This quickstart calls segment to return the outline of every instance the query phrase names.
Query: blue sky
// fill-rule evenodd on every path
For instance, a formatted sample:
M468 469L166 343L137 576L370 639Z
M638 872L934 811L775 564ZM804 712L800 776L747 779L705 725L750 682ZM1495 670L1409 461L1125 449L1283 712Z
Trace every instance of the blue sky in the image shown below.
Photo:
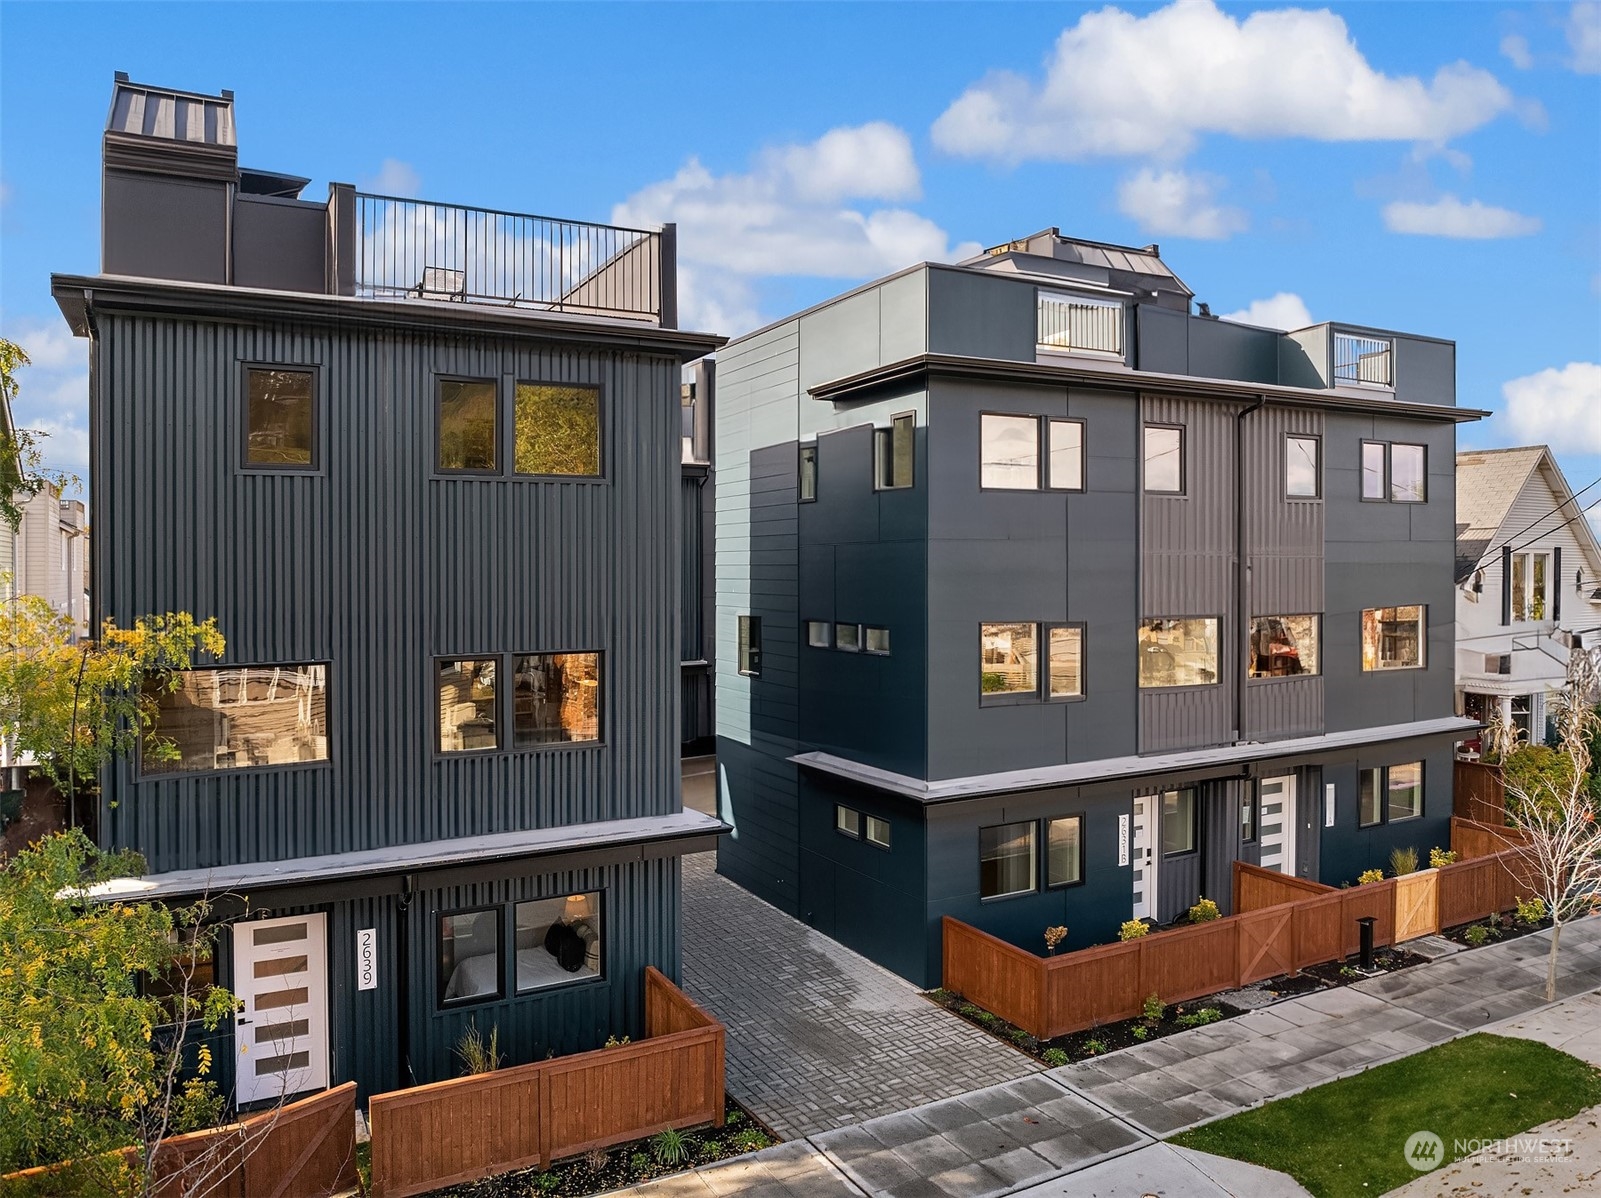
M1212 309L1282 326L1334 318L1456 340L1459 402L1498 413L1461 433L1464 447L1551 441L1576 488L1601 472L1601 4L1364 3L1322 9L1183 0L1171 5L400 4L114 5L0 3L0 329L34 354L16 410L20 423L52 431L47 456L64 469L85 470L85 343L70 340L49 297L48 273L97 269L100 141L115 69L147 82L202 91L234 89L242 164L314 177L307 198L322 198L330 179L437 200L583 219L679 223L686 321L731 335L919 259L952 257L1051 225L1093 239L1162 246L1164 258Z

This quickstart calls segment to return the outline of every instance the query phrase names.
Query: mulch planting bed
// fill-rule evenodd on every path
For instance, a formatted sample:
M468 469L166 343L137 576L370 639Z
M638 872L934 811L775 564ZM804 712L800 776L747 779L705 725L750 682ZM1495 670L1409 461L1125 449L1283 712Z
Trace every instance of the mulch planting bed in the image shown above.
M1504 914L1442 930L1441 936L1454 942L1470 947L1476 947L1524 936L1551 926L1550 919L1545 919L1531 924L1517 919L1510 915ZM1478 934L1469 935L1472 928L1490 928L1487 938L1480 939Z
M1429 959L1405 950L1379 949L1374 951L1374 974L1363 973L1359 966L1359 956L1353 956L1342 962L1332 962L1309 967L1301 973L1303 977L1311 977L1328 986L1337 986L1350 984L1380 973L1387 973L1425 963Z
M780 1139L732 1098L726 1099L724 1128L706 1127L661 1135L559 1161L547 1169L524 1169L434 1191L430 1198L537 1198L544 1194L557 1198L577 1198L626 1187L777 1144Z

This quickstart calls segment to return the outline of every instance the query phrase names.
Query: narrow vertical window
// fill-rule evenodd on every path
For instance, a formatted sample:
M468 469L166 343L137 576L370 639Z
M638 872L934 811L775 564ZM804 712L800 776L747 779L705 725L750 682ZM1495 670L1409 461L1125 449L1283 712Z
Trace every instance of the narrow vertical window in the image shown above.
M1082 421L1074 420L1050 419L1048 423L1048 487L1057 490L1084 490L1084 426Z
M1254 793L1245 793L1240 800L1240 842L1245 843L1254 842L1257 838L1258 799Z
M1046 836L1047 886L1062 886L1075 884L1083 880L1083 816L1074 816L1049 819L1046 824Z
M491 380L440 380L438 386L438 422L437 465L441 472L489 472L496 470L497 412L497 385Z
M737 620L738 654L738 670L740 674L748 676L761 676L761 621L759 617L748 615L740 615Z
M1284 443L1284 479L1285 495L1290 498L1317 498L1320 494L1320 439L1314 436L1288 435Z
M437 664L439 751L445 753L495 749L499 743L497 672L498 662L493 658L440 660Z
M1083 695L1083 631L1082 627L1057 625L1048 628L1048 696L1053 699L1076 698Z
M1363 442L1361 449L1362 473L1362 498L1366 500L1383 500L1387 498L1386 483L1386 444L1378 442Z
M1426 451L1423 445L1395 443L1389 446L1390 484L1389 498L1393 502L1423 503L1426 497Z
M1380 798L1382 791L1382 770L1377 768L1367 768L1359 771L1358 822L1361 827L1371 826L1381 822L1381 813Z
M519 475L598 476L601 472L600 392L598 387L519 382L515 388L513 418L513 471Z
M891 837L889 821L868 814L865 818L865 838L868 842L888 850L891 846Z
M1025 822L979 829L980 853L980 898L994 898L1032 892L1037 889L1036 822Z
M1165 792L1161 795L1161 835L1163 856L1174 856L1194 852L1196 848L1196 819L1195 790L1188 788Z
M1422 817L1423 811L1423 767L1421 762L1390 765L1386 772L1387 789L1385 818L1387 822L1395 822Z
M815 501L817 494L817 477L818 473L817 446L813 444L799 446L799 492L798 497L800 502L808 502Z
M443 915L439 916L439 981L441 1006L497 998L503 993L501 914L499 907Z
M1168 494L1182 494L1184 490L1183 431L1182 427L1147 425L1144 431L1144 489L1147 493Z
M855 839L859 839L861 835L861 814L857 811L843 805L836 805L836 830L842 834Z
M890 634L888 628L865 626L863 630L863 647L867 653L878 655L888 655L890 651Z
M995 489L1037 489L1039 485L1039 420L1035 417L985 413L980 415L980 487Z
M875 450L878 489L901 489L913 487L914 480L915 430L915 414L907 413L892 417L890 428L875 430Z
M315 374L309 370L270 368L246 368L246 391L244 465L251 468L284 469L307 469L316 467L315 408Z

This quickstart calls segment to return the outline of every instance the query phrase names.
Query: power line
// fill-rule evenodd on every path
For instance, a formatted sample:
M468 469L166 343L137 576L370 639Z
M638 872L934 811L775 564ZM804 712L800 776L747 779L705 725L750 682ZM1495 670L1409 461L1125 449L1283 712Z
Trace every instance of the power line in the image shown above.
M1583 494L1601 483L1601 477L1597 477L1588 484L1517 532L1508 536L1501 544L1488 547L1474 564L1473 570L1478 570L1494 555L1498 555L1503 549L1512 548L1513 541L1558 513L1569 504L1573 503ZM1543 531L1534 538L1536 540L1572 523L1572 518L1555 528ZM1515 547L1514 552L1527 546L1531 541ZM1588 509L1583 509L1578 515L1583 516Z

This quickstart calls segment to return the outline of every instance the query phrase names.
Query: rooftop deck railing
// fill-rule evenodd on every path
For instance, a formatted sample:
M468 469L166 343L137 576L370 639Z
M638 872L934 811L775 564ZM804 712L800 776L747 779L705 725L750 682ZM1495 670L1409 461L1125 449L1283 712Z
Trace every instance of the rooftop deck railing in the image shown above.
M405 298L507 306L672 324L673 252L670 230L633 229L360 193L355 193L355 295L366 298Z
M1334 377L1336 385L1349 384L1388 387L1393 386L1393 363L1392 344L1390 340L1352 334L1334 333Z

